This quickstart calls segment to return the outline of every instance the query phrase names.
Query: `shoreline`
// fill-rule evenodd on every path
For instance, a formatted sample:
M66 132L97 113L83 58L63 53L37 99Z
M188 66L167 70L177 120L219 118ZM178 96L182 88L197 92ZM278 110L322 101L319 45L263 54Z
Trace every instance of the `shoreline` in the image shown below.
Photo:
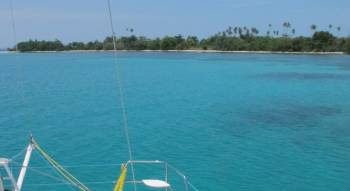
M188 53L221 53L242 54L277 54L296 55L347 55L343 52L292 52L272 51L230 51L210 50L116 50L119 52L161 52ZM103 52L111 52L115 50L65 50L63 51L30 51L26 52L6 51L0 51L0 53L10 53L8 54L15 53L82 53Z

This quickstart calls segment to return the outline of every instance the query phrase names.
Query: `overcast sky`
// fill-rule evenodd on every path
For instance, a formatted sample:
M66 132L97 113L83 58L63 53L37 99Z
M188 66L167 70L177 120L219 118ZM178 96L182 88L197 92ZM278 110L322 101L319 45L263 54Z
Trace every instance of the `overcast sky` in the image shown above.
M238 26L257 27L264 35L270 23L277 29L281 30L283 21L289 21L296 30L298 35L310 35L310 25L315 24L321 29L327 30L329 24L342 27L341 36L350 36L350 0L320 0L316 1L306 0L146 0L111 0L114 17L118 35L127 35L126 28L135 28L135 34L150 37L181 34L186 35L196 35L200 37L205 37L224 29L229 26ZM57 38L65 42L75 41L101 40L110 33L107 14L106 0L12 0L13 3L18 40L37 39L53 40ZM0 48L12 46L14 43L11 25L10 0L0 0Z

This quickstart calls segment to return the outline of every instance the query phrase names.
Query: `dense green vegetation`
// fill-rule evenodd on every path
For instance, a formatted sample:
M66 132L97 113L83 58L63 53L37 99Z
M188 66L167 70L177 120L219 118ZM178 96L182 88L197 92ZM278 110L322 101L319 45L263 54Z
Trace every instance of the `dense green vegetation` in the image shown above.
M259 35L259 30L255 28L239 27L230 27L224 31L203 39L200 39L195 36L184 37L180 35L172 36L167 36L160 38L150 39L142 36L138 37L134 35L121 37L117 39L117 49L122 50L186 50L190 49L195 50L209 50L232 51L271 51L294 52L346 52L350 54L350 37L346 38L337 38L330 31L316 31L317 25L311 25L310 29L313 33L312 37L295 36L296 30L291 28L290 22L283 23L284 30L281 32L277 30L272 30L271 24L265 35ZM53 41L44 41L32 40L18 43L18 50L23 52L30 51L52 51L75 50L113 50L113 41L112 37L107 37L103 42L97 41L85 42L72 42L64 45L61 41L57 40ZM340 32L340 26L335 29ZM329 25L329 29L332 29L333 25Z

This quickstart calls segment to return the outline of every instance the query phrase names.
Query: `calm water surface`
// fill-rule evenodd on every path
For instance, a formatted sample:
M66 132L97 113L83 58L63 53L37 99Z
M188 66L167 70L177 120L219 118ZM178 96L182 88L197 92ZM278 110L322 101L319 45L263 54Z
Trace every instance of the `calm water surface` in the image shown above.
M135 159L155 159L167 161L183 171L200 190L211 191L258 191L301 191L350 191L350 56L249 55L233 54L163 53L120 53L119 61L122 65L123 81L128 109L131 142ZM84 182L114 181L119 173L119 166L89 166L81 167L73 165L115 164L125 162L127 158L127 149L121 121L121 112L118 97L115 66L110 53L50 53L44 54L0 54L0 156L10 157L18 153L28 143L28 136L31 131L41 145L62 164L70 166L69 170ZM36 184L59 182L29 170L24 190L64 191L70 188L65 185L48 186ZM140 166L136 171L137 177L154 178L158 174ZM47 163L34 152L31 167L48 167ZM94 190L112 190L113 183L88 185ZM42 172L56 174L49 168L36 168Z

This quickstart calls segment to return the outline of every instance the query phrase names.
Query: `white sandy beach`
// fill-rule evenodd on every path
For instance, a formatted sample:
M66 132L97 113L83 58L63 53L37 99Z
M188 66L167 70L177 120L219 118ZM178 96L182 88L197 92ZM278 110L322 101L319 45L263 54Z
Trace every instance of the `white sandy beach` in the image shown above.
M245 54L283 54L302 55L345 55L345 53L343 52L291 52L271 51L229 51L209 50L117 50L120 52L172 52L203 53L224 53ZM87 52L85 53L92 52L111 52L114 50L66 50L64 51L37 51L25 52L28 53L58 53L62 52L67 53L78 53L76 52L82 53ZM17 52L9 51L0 51L0 53L15 53Z

